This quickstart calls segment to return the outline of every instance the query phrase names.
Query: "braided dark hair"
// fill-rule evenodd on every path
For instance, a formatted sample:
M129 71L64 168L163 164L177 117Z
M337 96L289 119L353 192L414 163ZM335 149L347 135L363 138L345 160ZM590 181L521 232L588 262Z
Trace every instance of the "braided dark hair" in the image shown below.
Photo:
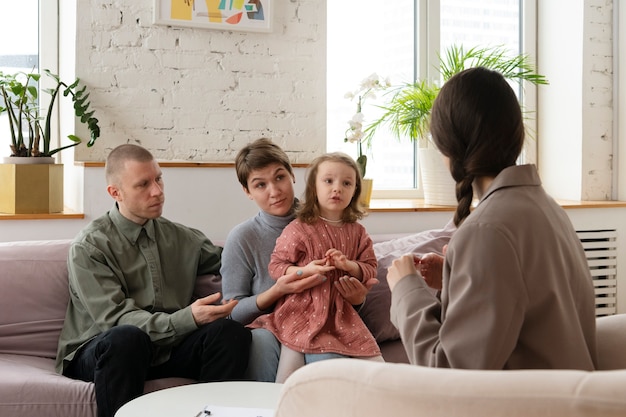
M522 114L518 100L512 88L500 73L481 67L477 67L462 71L449 79L442 87L433 105L430 124L430 129L434 143L444 156L448 157L450 171L456 183L456 195L458 204L454 219L455 225L459 226L470 213L473 196L472 183L479 176L495 176L505 168L514 165L522 150L525 135Z

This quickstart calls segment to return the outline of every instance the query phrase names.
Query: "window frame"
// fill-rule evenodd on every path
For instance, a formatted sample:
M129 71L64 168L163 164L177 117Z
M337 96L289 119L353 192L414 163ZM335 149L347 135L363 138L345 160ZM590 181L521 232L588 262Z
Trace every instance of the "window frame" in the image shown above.
M45 68L55 74L59 74L59 0L39 0L39 68L40 74ZM60 147L60 119L59 106L54 106L51 121L51 146ZM49 88L54 85L53 80L46 76L41 76L39 85L40 97L43 89Z
M415 79L435 79L439 76L438 71L440 36L440 0L415 0L414 27L415 62L414 73ZM522 88L522 102L524 111L532 115L525 122L528 131L523 153L520 159L521 163L537 163L537 87L531 83L525 82ZM520 0L520 13L521 17L520 28L520 52L528 55L536 63L537 37L537 7L536 0ZM420 186L421 181L418 160L418 151L417 144L413 144L416 171L414 174L417 181L416 188L407 189L387 190L376 189L376 181L374 181L374 189L372 193L372 199L423 199L423 190Z
M37 1L38 13L36 17L38 30L36 71L42 73L42 69L48 69L52 72L58 74L59 68L59 0L41 0ZM53 107L52 129L52 143L58 147L59 137L59 110L57 106ZM42 76L39 81L39 96L42 97L46 94L43 90L54 86L53 80L46 76ZM34 68L24 68L23 71L30 72ZM9 156L8 145L6 148L6 156ZM0 155L5 155L4 147ZM6 113L1 116L6 118ZM42 102L47 105L45 100Z

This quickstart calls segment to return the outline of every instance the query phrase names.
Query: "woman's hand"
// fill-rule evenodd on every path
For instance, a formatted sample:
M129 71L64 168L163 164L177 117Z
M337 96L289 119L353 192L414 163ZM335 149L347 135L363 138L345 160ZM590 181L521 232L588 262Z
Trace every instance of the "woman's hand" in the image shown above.
M283 295L298 293L311 288L325 282L327 278L323 275L319 274L315 274L308 276L304 276L304 273L300 273L297 271L295 272L286 274L278 278L274 286L282 296Z
M302 271L298 269L284 275L278 278L273 286L258 295L256 301L258 309L262 311L270 309L276 302L279 299L285 295L294 293L298 293L318 285L327 280L326 276L319 274L314 274L304 278Z
M444 257L435 253L428 253L420 257L415 257L416 266L422 276L429 287L438 290L442 290L442 278ZM444 252L445 254L445 247Z
M301 271L299 276L303 278L318 274L323 275L327 272L337 269L334 265L329 265L326 258L323 259L313 260L308 264L302 267L295 266L291 266L287 268L287 273L290 274L293 272Z
M363 283L357 278L345 275L333 283L341 295L352 305L356 306L365 302L366 297L372 287L380 282L375 278L370 279L365 283Z
M399 281L405 277L412 274L416 274L417 270L415 264L415 258L413 254L407 254L398 258L393 261L391 266L388 268L387 279L390 290L392 290Z

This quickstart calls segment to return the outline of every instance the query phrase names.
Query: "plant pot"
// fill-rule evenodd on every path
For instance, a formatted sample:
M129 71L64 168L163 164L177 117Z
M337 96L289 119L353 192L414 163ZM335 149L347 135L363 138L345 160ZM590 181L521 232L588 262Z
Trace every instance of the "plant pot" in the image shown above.
M425 204L445 206L458 206L455 192L456 184L450 173L442 155L437 149L431 148L419 148L419 158L421 177L424 194Z
M367 208L369 208L372 193L373 187L373 180L371 179L362 179L362 189L360 197L360 201L361 205Z
M39 157L34 158L16 157L4 158L11 163L0 164L0 206L0 213L13 214L30 214L57 213L63 211L63 164L54 164L54 158L50 158L47 163L41 160L47 159ZM30 163L24 160L31 160Z
M54 157L3 157L3 164L29 165L51 164L55 163Z

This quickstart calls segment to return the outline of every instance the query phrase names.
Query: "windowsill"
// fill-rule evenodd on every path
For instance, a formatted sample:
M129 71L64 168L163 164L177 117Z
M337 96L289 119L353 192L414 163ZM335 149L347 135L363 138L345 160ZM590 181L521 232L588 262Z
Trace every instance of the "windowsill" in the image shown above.
M429 205L425 204L423 199L372 199L370 202L369 212L437 212L448 211L452 212L456 210L456 206L447 206ZM558 200L556 201L565 209L590 208L613 208L626 207L626 201L580 201Z
M0 213L0 220L46 220L69 219L84 219L85 215L82 213L75 212L67 208L65 208L63 212L57 213L24 214L10 214Z
M423 199L372 199L368 211L376 213L411 212L453 212L457 208L454 206L442 206L425 204ZM47 214L6 214L0 213L0 220L46 220L69 219L85 219L84 213L78 213L66 208L64 212ZM557 200L564 209L591 208L615 208L626 207L626 201L579 201Z

